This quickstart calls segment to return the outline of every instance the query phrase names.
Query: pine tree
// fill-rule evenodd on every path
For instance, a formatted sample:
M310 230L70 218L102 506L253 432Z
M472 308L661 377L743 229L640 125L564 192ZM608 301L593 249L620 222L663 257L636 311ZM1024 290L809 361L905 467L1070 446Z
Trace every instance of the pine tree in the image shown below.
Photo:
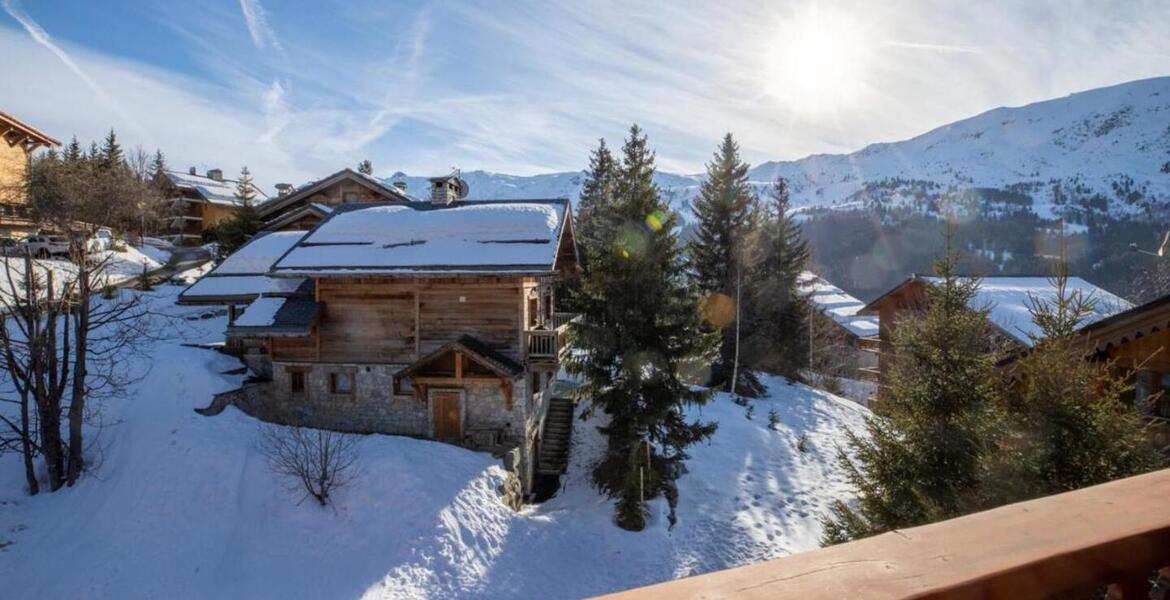
M165 156L161 150L162 149L156 149L150 171L150 176L152 180L157 180L164 175L167 170L167 166Z
M719 354L711 369L709 384L714 387L725 387L734 379L736 390L729 390L750 397L758 397L764 389L753 372L740 366L739 351L742 323L745 317L750 318L750 294L743 294L745 272L754 267L757 200L748 180L748 165L740 159L738 146L729 132L707 167L707 176L692 206L698 221L694 237L688 245L690 265L696 286L703 295L704 319L707 325L721 332Z
M233 253L259 231L262 225L256 206L257 195L248 167L244 166L237 181L235 196L237 203L237 207L233 216L229 219L212 229L209 234L218 244L219 257L225 257Z
M78 141L76 136L74 135L63 154L63 159L66 161L75 163L80 161L84 158L84 154Z
M760 256L751 277L751 334L745 345L748 363L758 368L783 375L791 379L799 378L801 369L808 365L808 301L799 291L798 280L807 263L809 255L808 244L802 239L799 226L791 214L787 181L781 177L775 182L770 193L771 201L764 212L760 229Z
M372 162L368 160L362 160L358 165L358 172L365 175L372 175L373 171Z
M589 268L588 256L597 251L596 244L598 232L597 220L601 211L607 210L613 198L614 179L616 174L616 164L603 138L596 149L590 154L590 167L583 184L574 220L574 231L582 271ZM565 278L556 283L556 294L559 310L570 312L578 312L577 299L581 282L576 278Z
M587 262L589 253L598 251L596 247L601 233L599 218L609 207L612 202L618 166L604 139L600 139L598 148L591 153L588 173L582 186L576 218L576 237L579 248L583 254L583 262Z
M111 169L125 164L125 159L123 151L116 137L115 130L111 129L105 139L98 156L98 165L106 169Z
M1086 361L1088 350L1076 332L1087 317L1095 313L1096 298L1068 288L1068 264L1062 259L1056 266L1051 281L1057 293L1050 299L1030 297L1029 309L1040 332L1031 336L1031 348L1016 361L1010 373L1015 384L1007 404L1011 419L1014 444L1004 455L993 480L997 485L997 502L1011 502L1068 491L1144 472L1157 467L1161 461L1142 431L1140 408L1124 401L1130 387L1124 378L1111 373L1111 364Z
M881 414L867 419L868 438L847 432L849 446L856 452L856 463L843 450L838 457L860 494L856 510L839 501L832 506L833 517L825 520L825 543L835 543L903 527L913 526L957 516L986 507L983 470L988 455L994 450L1001 420L996 410L996 376L993 353L989 352L991 333L986 309L971 309L970 302L978 290L979 280L955 276L956 256L951 252L948 238L947 252L935 267L939 280L927 288L927 308L920 317L902 319L893 333L893 362L882 398Z
M640 531L645 525L646 500L663 492L672 508L670 518L673 524L678 489L674 486L690 445L713 434L715 424L687 420L684 406L705 403L709 393L692 388L683 373L689 361L708 357L713 349L713 337L700 332L695 296L683 276L684 259L677 237L678 216L669 212L653 181L654 157L641 130L634 125L623 148L621 164L616 165L612 201L597 208L590 266L582 277L578 301L581 318L570 323L569 334L575 349L565 366L584 381L575 393L590 404L590 410L602 410L610 419L600 430L607 438L607 451L592 475L599 488L617 499L617 522L623 528Z
M84 158L84 160L88 161L93 164L101 164L102 160L102 155L96 142L92 140L88 151Z

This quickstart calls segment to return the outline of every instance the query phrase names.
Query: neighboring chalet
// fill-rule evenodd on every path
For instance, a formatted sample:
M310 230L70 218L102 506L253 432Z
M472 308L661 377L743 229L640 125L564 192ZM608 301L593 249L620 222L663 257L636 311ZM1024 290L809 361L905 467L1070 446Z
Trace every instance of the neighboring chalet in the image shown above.
M337 206L345 204L377 202L406 203L413 200L406 194L405 187L389 185L371 176L346 168L320 180L289 190L284 184L278 185L280 195L258 206L258 212L266 230L309 230L329 216ZM466 195L466 183L463 188L463 195L456 195L459 199ZM463 181L455 177L438 179Z
M978 292L969 303L971 309L988 309L994 336L988 343L989 349L997 349L1005 355L1031 346L1033 337L1040 334L1029 310L1033 298L1052 300L1057 291L1048 277L988 277L981 278ZM863 348L878 355L878 369L862 369L872 381L883 381L893 352L893 332L900 320L924 310L927 302L926 286L938 283L940 279L933 277L911 276L864 307L858 314L879 316L879 336L863 339ZM1094 313L1083 322L1085 327L1132 308L1131 303L1107 291L1076 277L1069 277L1068 290L1076 291L1096 301Z
M60 146L59 141L22 122L10 115L0 111L0 135L4 143L0 144L0 237L22 239L35 232L37 228L30 214L24 185L26 180L32 153L39 148Z
M563 469L572 409L553 397L549 387L560 364L560 333L554 323L553 282L577 271L577 255L568 200L465 201L458 198L465 188L451 187L441 177L429 201L355 202L333 204L311 231L277 231L256 238L181 295L181 303L252 303L229 325L228 340L249 340L247 363L268 381L238 391L251 411L264 419L348 431L410 435L499 452L518 449L514 467L527 493L536 473L557 474Z
M232 217L241 205L236 195L238 181L224 178L222 169L210 169L203 175L198 174L195 167L191 167L187 173L167 170L157 183L163 191L168 210L163 237L174 242L199 242L204 232L223 221ZM257 187L253 186L259 203L267 199L266 194Z
M861 369L874 370L877 366L877 355L861 349L862 339L877 335L879 331L879 320L877 316L857 314L866 306L863 302L811 272L805 271L798 277L798 290L808 297L814 312L810 316L814 334L811 338L812 353L831 354L837 362L829 366L835 375L859 379ZM814 361L819 365L825 361Z

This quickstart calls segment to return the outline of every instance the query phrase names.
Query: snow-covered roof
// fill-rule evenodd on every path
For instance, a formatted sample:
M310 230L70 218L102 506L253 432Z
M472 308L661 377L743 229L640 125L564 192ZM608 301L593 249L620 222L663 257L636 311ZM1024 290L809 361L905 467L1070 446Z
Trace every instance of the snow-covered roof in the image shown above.
M201 175L172 171L167 171L166 176L177 188L194 191L210 203L224 205L239 206L240 202L236 196L236 181L228 179L219 180ZM258 201L264 201L268 197L258 188L253 186Z
M1040 328L1034 323L1029 307L1033 306L1033 299L1052 301L1056 295L1056 289L1048 277L990 277L981 279L978 291L969 304L972 308L989 310L989 318L994 325L1020 343L1030 347L1032 336L1041 336ZM1077 292L1095 301L1094 312L1081 323L1082 328L1133 307L1132 303L1078 277L1069 277L1067 287L1070 292ZM940 278L930 277L925 280L932 283L939 283Z
M866 304L812 273L805 270L798 278L799 291L807 296L820 311L855 335L862 337L877 335L879 322L878 317L857 314Z
M287 299L286 297L277 297L261 296L248 305L243 314L238 317L234 324L238 327L266 327L274 324L277 311L283 307Z
M552 272L567 208L567 200L464 202L444 207L423 203L340 207L275 264L272 273L281 275L332 274L351 272L373 273L478 272Z
M274 263L305 235L305 231L277 231L258 235L181 293L179 297L180 302L248 301L262 294L292 294L303 283L304 279L273 278L267 275Z
M349 179L364 185L382 194L386 200L393 200L410 201L411 199L406 193L391 185L370 175L363 174L352 169L346 168L321 179L308 182L297 187L283 195L274 197L258 206L260 217L271 220L288 207L303 201L319 191L345 179Z

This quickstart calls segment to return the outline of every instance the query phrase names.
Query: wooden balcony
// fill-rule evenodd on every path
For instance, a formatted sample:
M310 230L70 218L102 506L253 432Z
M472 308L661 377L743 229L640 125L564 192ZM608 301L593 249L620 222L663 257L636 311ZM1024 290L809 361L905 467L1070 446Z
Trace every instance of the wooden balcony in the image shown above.
M776 560L627 591L609 596L618 599L728 598L759 599L779 598L956 599L1092 597L1093 591L1108 588L1109 597L1132 600L1152 598L1149 580L1159 569L1170 575L1170 556L1170 469L1079 490L1003 507L929 525L892 532L859 541L785 557Z
M560 345L559 332L555 330L525 330L526 345L526 355L530 363L534 362L547 363L557 363L559 359Z
M565 312L553 312L553 325L555 329L561 329L566 326L573 319L579 316L577 313Z

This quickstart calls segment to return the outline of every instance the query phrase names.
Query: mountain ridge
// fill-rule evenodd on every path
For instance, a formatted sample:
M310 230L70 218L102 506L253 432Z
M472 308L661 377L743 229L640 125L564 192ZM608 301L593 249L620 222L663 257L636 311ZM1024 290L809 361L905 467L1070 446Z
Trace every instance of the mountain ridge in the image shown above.
M846 209L909 204L922 200L923 193L935 200L949 191L973 188L1008 190L1027 199L1015 201L1043 218L1079 218L1092 210L1119 217L1165 212L1170 201L1170 80L1170 76L1131 81L1013 107L998 107L930 130L906 140L874 143L847 154L816 154L790 161L767 161L749 169L749 179L760 194L781 175L788 180L794 207L806 209ZM578 197L586 171L569 171L523 176L476 170L462 172L471 189L471 198L508 199L539 197ZM697 195L703 176L658 171L654 179L673 206L689 215L688 203ZM385 181L405 181L411 194L426 189L427 178L396 173Z

